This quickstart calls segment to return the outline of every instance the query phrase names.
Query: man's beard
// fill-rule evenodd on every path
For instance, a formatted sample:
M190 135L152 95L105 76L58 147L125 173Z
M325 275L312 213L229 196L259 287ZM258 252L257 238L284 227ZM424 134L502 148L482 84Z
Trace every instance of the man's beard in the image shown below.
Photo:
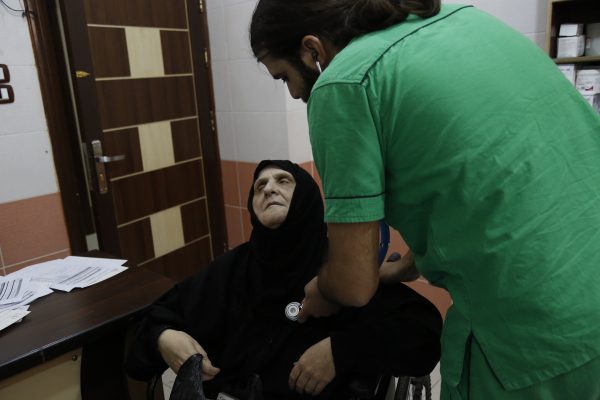
M320 73L311 69L305 65L299 57L294 57L289 60L292 65L297 71L300 75L303 82L302 92L300 97L303 102L307 104L311 92L314 85L319 77Z

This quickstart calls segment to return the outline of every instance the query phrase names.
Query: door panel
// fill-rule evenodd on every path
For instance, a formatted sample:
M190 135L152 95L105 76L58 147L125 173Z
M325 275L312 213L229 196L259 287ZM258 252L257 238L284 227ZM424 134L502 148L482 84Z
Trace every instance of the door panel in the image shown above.
M130 71L125 32L124 28L89 27L88 29L90 48L95 71L95 76L98 78L115 77L130 76Z
M197 77L199 56L193 54L191 45L200 39L192 37L187 22L189 7L185 0L63 0L61 5L73 74L75 91L82 134L88 144L97 139L102 140L104 156L125 155L125 160L105 164L109 191L104 195L95 190L93 197L99 228L98 233L101 249L113 252L136 263L178 279L192 274L213 258L214 232L222 233L223 215L211 222L208 211L222 195L215 190L214 180L220 176L220 170L212 170L218 157L214 133L205 128L211 100L210 85L194 86L204 81ZM210 181L206 180L206 159L210 160ZM203 153L202 143L211 143L208 155ZM116 249L105 246L108 242L116 245Z
M133 26L142 26L164 28L172 28L187 29L186 14L185 6L181 6L182 1L176 0L129 0L125 1L121 0L84 0L85 13L90 24Z
M111 129L131 126L145 123L189 117L196 115L193 82L192 75L160 78L101 80L97 81L98 101L102 125L103 129Z

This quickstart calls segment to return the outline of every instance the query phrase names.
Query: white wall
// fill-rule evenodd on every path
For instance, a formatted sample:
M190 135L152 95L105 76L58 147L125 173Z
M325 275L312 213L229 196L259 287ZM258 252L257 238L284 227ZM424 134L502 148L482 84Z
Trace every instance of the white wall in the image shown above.
M0 105L0 204L58 192L58 185L42 101L38 77L34 59L27 20L21 17L20 13L15 13L0 4L0 63L8 66L10 74L10 84L14 89L15 103ZM19 9L21 6L17 0L4 0L13 8Z
M265 68L255 60L249 45L249 22L257 0L207 0L207 6L218 129L221 159L254 163L267 158L290 159L299 163L312 160L306 118L306 107L302 102L291 99L285 85L280 81L273 80Z
M305 107L300 101L291 99L284 84L273 80L266 71L253 57L248 45L248 25L257 0L206 0L209 25L219 140L222 160L256 162L264 158L290 158L298 163L312 160L306 124ZM0 105L0 203L18 200L56 192L58 188L27 22L21 16L0 7L0 54L0 62L9 65L16 100L14 104ZM470 3L496 16L544 48L547 0L444 0L448 3ZM18 0L5 0L14 8L20 8Z
M306 119L306 108L301 101L291 99L284 84L274 81L263 67L257 64L249 47L248 31L250 19L257 0L206 0L207 4L218 127L222 160L254 162L267 158L289 158L297 162L312 161ZM544 48L547 0L445 0L446 3L471 4L497 17L524 34L540 46Z
M452 4L471 4L480 9L496 17L523 34L529 38L537 44L543 49L545 48L545 34L547 14L547 0L443 0L443 3Z

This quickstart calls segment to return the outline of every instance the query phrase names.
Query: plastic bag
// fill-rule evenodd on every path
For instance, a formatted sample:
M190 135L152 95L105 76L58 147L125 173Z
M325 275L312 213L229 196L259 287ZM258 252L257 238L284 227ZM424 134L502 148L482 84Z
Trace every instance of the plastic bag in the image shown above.
M179 370L170 395L169 400L208 400L204 394L201 377L201 373L203 356L200 354L194 354L186 360Z

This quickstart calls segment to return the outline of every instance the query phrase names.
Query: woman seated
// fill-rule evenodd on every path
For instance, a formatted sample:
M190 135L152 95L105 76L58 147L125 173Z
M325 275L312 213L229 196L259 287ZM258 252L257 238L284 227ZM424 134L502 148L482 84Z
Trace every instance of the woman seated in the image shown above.
M133 379L146 380L170 367L176 372L189 357L197 353L203 355L201 374L207 396L215 399L220 391L242 399L249 398L238 392L253 377L260 376L264 400L316 398L321 399L347 399L348 381L358 375L398 375L420 376L428 374L439 360L440 350L439 340L442 323L438 310L427 300L403 284L380 285L378 292L367 306L360 308L344 308L331 317L310 319L301 325L289 314L290 303L303 301L304 285L315 276L327 253L327 235L320 190L310 175L292 162L264 160L257 166L247 202L253 230L249 241L219 257L195 276L178 284L155 303L144 317L127 361L127 372Z

